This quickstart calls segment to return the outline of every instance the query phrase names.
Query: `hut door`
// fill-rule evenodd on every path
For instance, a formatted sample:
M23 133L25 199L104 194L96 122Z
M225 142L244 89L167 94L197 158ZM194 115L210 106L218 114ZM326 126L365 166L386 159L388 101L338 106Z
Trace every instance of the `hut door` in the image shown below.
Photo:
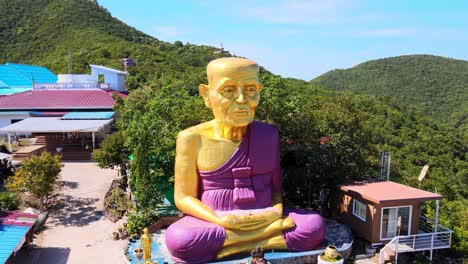
M383 208L382 220L381 225L381 239L390 239L396 236L401 235L409 235L410 226L411 218L411 206L405 206L403 207L399 207Z
M387 233L386 237L393 237L397 235L397 228L398 218L397 209L399 208L389 208L388 217L388 224Z

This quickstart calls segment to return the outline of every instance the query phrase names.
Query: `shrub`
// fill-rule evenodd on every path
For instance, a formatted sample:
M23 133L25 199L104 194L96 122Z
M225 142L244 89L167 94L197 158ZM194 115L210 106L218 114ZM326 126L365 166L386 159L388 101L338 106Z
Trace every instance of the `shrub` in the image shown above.
M0 211L10 211L18 209L19 205L20 205L20 201L19 197L17 193L13 192L5 191L7 192L0 192Z
M145 211L141 210L143 211L132 212L132 213L128 215L128 219L127 228L129 234L136 234L141 233L142 230L158 219L158 217L156 213L152 211Z
M10 177L7 182L7 188L16 192L28 192L41 201L41 206L44 206L47 199L52 193L54 185L59 176L62 166L60 160L60 156L54 156L44 151L40 156L33 156L23 161L21 167L15 172L14 176Z
M113 186L113 188L110 193L106 198L105 204L105 208L108 214L115 220L122 218L126 211L128 211L132 209L133 208L133 204L124 191L118 186Z

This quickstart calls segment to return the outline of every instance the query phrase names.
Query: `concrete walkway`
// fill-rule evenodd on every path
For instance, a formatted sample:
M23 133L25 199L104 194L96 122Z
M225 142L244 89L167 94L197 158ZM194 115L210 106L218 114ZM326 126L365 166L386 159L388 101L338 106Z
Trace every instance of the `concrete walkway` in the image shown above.
M112 241L112 233L117 226L103 216L103 198L112 181L117 175L117 170L101 169L94 162L70 162L63 165L60 181L61 189L56 198L57 202L55 208L51 210L44 231L38 234L34 241L35 247L25 250L21 250L16 263L27 264L97 263L125 263L123 255L124 241Z

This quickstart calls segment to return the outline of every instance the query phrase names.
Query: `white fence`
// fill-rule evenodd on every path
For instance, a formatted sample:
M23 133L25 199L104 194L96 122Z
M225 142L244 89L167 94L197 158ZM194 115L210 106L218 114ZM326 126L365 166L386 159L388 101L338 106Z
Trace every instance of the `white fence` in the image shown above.
M106 89L110 89L110 85L107 83L99 83L95 82L97 83L34 83L33 85L33 89L81 89L92 88L97 89L95 88Z
M398 263L398 253L430 250L432 255L432 250L446 248L450 248L453 231L441 225L435 225L434 222L421 215L420 218L419 229L420 233L414 235L404 236L398 236L394 238L380 250L380 263L382 264L393 256L395 256L395 263Z

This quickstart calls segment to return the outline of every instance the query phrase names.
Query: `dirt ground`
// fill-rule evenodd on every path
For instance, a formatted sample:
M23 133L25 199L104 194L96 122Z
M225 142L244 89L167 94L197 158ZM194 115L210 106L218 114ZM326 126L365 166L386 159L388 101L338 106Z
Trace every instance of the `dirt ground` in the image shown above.
M94 162L67 162L62 169L60 181L60 190L56 198L56 205L50 212L44 230L37 235L32 248L22 249L16 259L16 263L23 264L101 263L125 263L123 253L125 242L112 240L112 233L116 228L115 224L105 218L103 212L104 196L113 179L117 177L117 170L101 169Z

